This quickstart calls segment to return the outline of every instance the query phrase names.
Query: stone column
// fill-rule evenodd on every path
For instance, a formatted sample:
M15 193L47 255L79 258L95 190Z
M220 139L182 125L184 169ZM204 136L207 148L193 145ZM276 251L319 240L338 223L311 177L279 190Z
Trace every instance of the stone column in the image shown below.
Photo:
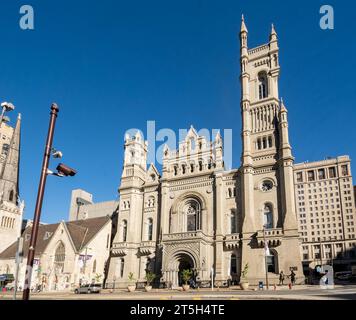
M222 172L217 172L215 181L216 185L216 193L215 197L216 201L216 226L215 249L215 279L218 281L225 280L224 264L223 253L224 237L223 233L224 211L224 198L225 200L223 187Z

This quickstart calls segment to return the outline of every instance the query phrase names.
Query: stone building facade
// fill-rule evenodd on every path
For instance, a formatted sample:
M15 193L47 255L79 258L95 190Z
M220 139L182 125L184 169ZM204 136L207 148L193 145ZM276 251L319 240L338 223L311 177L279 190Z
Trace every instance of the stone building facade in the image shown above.
M0 253L20 237L21 232L24 203L19 200L19 173L20 151L21 123L21 115L19 114L15 127L12 127L4 122L0 124L0 208Z
M86 191L81 189L77 189L72 191L71 198L69 216L69 221L81 220L86 219L99 217L104 216L112 216L115 211L116 213L119 202L115 200L102 202L94 203L93 199L93 195Z
M301 251L304 266L307 272L309 268L314 269L316 266L327 263L334 266L335 271L351 270L351 265L356 265L356 224L355 203L351 170L351 162L349 156L341 156L333 159L328 159L321 161L296 164L294 168L295 180L295 191L298 219L300 234L303 240Z
M162 285L180 286L182 269L193 269L196 282L209 285L212 273L216 285L225 285L229 280L239 281L242 269L249 264L248 281L255 284L265 278L266 269L271 283L277 282L280 270L288 273L292 268L301 282L303 277L299 246L301 241L298 231L294 187L293 156L288 134L287 109L279 97L278 84L280 69L277 35L273 25L268 43L253 49L247 47L248 32L243 19L240 34L241 52L241 86L242 144L241 167L227 172L224 167L222 137L218 133L211 142L191 127L185 139L180 142L177 151L164 147L162 175L152 163L147 169L147 143L140 134L125 137L125 153L121 184L119 189L120 197L117 231L113 241L107 286L127 286L129 272L133 272L138 282L143 282L147 269L155 272L160 278L156 280ZM266 243L271 255L264 255Z

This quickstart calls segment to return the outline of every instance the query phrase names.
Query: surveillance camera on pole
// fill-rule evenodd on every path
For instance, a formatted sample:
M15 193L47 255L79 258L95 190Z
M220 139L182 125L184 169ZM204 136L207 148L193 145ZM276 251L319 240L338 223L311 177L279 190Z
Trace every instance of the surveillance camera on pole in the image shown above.
M59 159L63 157L63 153L61 151L57 150L54 148L52 148L52 154L53 158Z
M75 176L77 172L77 171L62 163L61 163L57 166L56 170L58 171L58 175L67 177L68 176Z

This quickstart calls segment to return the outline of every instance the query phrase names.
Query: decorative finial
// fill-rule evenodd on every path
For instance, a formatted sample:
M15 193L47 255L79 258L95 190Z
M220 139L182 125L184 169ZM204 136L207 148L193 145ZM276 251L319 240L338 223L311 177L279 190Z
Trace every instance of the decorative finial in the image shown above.
M277 39L277 35L274 24L272 22L271 28L270 41L276 41Z
M244 15L242 14L241 30L241 32L246 32L247 34L248 31L246 26L245 23Z

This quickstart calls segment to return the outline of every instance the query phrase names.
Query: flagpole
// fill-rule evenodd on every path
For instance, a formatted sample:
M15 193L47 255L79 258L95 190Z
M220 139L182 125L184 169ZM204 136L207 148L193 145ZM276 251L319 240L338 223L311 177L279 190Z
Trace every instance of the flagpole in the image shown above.
M266 285L268 291L269 288L268 275L268 271L267 256L266 243L265 230L265 226L263 226L263 233L264 243L265 259L265 269Z

